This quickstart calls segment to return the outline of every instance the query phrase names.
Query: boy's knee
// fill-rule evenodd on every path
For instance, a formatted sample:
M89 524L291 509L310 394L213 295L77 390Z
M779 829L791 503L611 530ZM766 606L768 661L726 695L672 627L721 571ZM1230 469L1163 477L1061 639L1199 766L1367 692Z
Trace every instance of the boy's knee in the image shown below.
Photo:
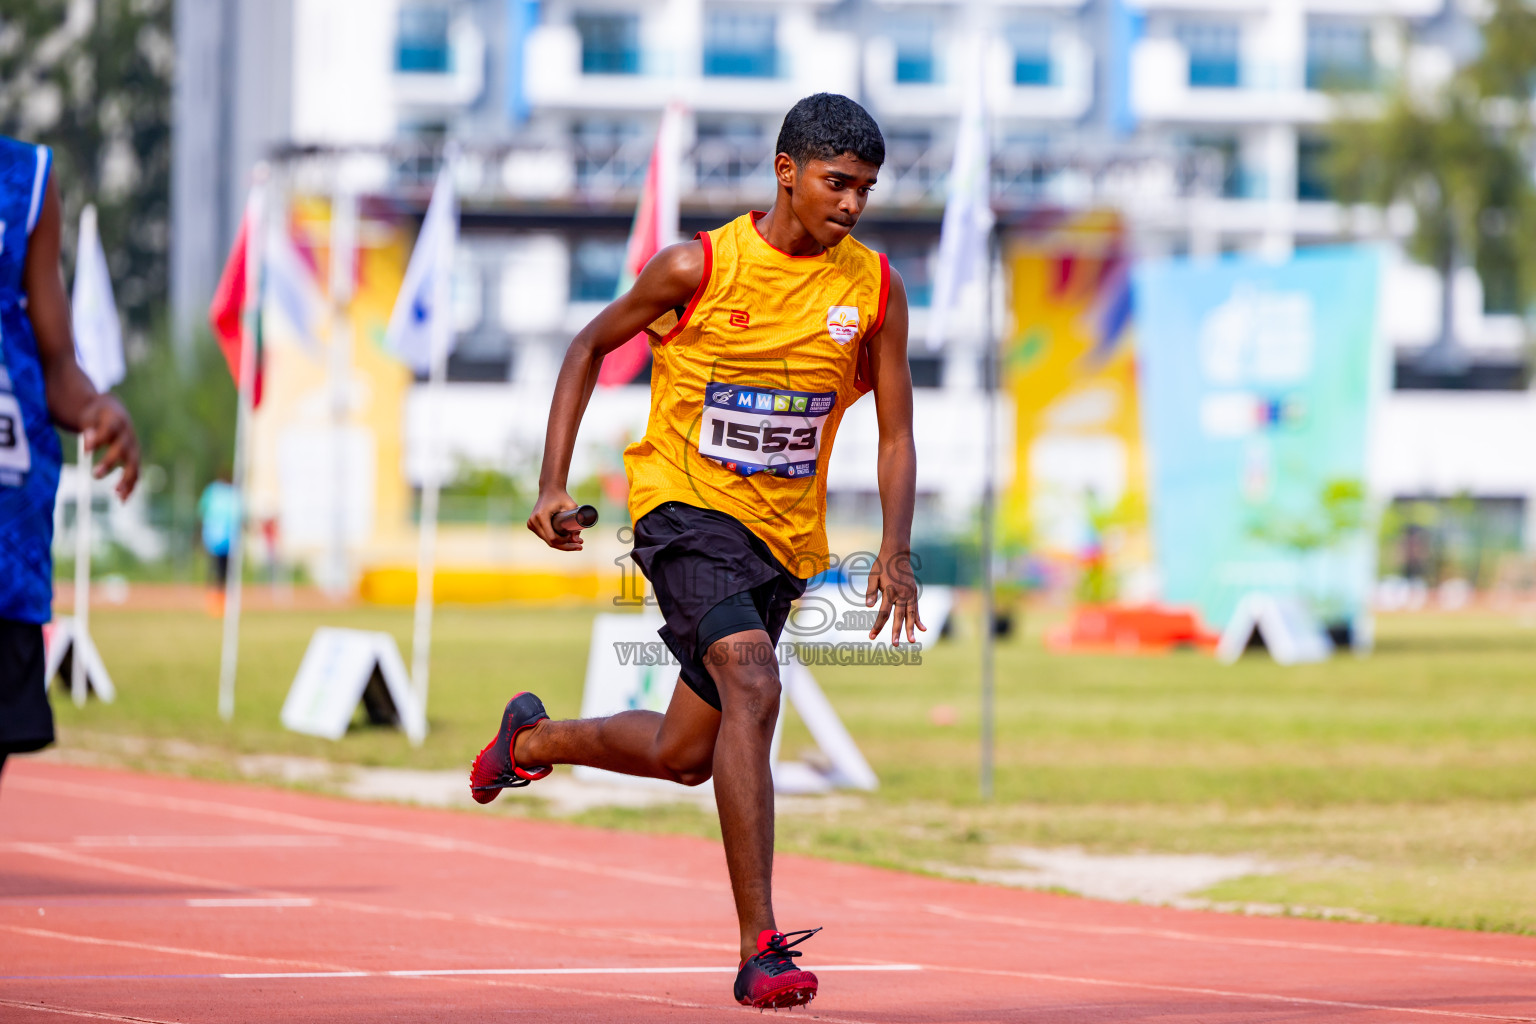
M743 714L772 725L777 719L782 689L776 666L735 666L732 671L723 674L726 678L719 682L725 715Z

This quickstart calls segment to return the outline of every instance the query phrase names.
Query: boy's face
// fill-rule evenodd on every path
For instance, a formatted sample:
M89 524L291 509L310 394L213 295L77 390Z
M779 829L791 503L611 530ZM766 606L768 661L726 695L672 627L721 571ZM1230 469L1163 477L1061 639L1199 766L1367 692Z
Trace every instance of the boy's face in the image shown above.
M850 233L863 211L879 171L879 165L868 163L847 152L829 160L813 159L798 167L787 154L779 153L774 164L779 184L789 191L792 210L810 235L822 246L828 248L834 246Z

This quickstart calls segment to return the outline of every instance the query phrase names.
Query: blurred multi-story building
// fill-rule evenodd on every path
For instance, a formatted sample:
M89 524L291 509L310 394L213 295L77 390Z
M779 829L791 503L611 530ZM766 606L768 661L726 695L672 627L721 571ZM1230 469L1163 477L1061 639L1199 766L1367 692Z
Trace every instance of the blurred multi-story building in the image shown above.
M349 187L393 197L406 210L422 209L442 139L463 144L464 231L455 293L460 342L450 365L452 452L493 462L538 442L543 425L508 395L546 396L566 341L616 291L628 225L662 108L674 100L686 108L682 192L683 237L771 201L773 143L783 112L804 94L827 89L857 97L883 125L889 156L858 235L888 253L912 300L919 427L977 421L984 316L973 301L936 352L922 346L939 223L967 70L979 61L988 95L994 144L993 198L1004 223L1022 223L1040 210L1111 205L1121 211L1138 255L1288 254L1298 247L1402 235L1405 224L1332 202L1321 167L1334 93L1365 93L1401 75L1430 80L1447 74L1477 34L1459 0L585 0L262 0L287 39L286 58L263 65L283 81L250 76L278 41L240 35L240 13L252 0L226 0L220 31L178 33L187 66L207 71L184 110L225 97L224 165L251 159L250 139L353 150L347 161L309 159L292 165L313 189L345 163ZM1457 337L1472 367L1456 381L1482 390L1448 393L1414 358L1437 334L1441 282L1434 272L1397 259L1387 275L1382 324L1397 357L1399 386L1385 410L1379 485L1394 496L1470 493L1519 501L1517 519L1536 509L1536 468L1529 460L1467 459L1492 429L1509 438L1536 428L1536 408L1524 387L1523 331L1514 313L1487 302L1473 273L1456 278ZM977 447L958 439L948 457L930 460L918 487L933 508L961 515L980 487ZM874 511L874 458L849 439L832 500L846 514ZM177 251L223 251L239 212L226 200L215 219L181 215L193 207L178 200ZM645 399L639 394L604 401L594 437L643 428ZM184 323L204 307L211 284L190 271L176 300ZM251 112L251 81L286 105L286 126ZM178 169L200 144L179 133Z

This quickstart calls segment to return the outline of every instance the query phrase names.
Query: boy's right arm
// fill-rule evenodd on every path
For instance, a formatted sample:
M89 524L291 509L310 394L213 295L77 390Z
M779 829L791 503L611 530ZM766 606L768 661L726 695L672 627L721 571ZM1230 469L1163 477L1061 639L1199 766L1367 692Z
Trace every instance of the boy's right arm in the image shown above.
M548 420L538 497L527 526L550 546L562 550L581 550L581 533L555 530L552 515L578 506L567 493L567 478L578 427L596 383L603 357L637 335L669 310L687 306L703 281L705 263L702 243L695 240L665 247L645 265L632 288L607 306L574 338L567 351L558 376Z

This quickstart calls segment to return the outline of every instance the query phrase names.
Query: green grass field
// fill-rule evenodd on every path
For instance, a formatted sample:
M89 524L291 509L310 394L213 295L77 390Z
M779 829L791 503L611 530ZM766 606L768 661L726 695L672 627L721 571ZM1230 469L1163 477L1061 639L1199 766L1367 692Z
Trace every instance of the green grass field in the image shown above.
M915 869L941 864L986 866L1007 846L1074 846L1094 852L1248 853L1283 864L1280 873L1228 881L1203 894L1212 900L1279 905L1304 913L1327 907L1385 920L1536 933L1536 625L1507 615L1387 616L1375 656L1286 670L1255 656L1230 669L1193 652L1146 658L1050 655L1040 646L1037 627L998 648L997 800L978 799L978 663L975 625L962 620L953 639L930 647L918 668L817 668L817 677L883 781L879 792L780 817L780 849ZM57 706L64 746L159 768L169 765L123 755L119 736L173 739L235 753L291 754L373 765L460 769L487 739L502 701L516 688L535 688L557 718L578 710L592 609L440 608L435 631L430 739L415 750L394 730L361 727L336 744L285 732L278 720L280 706L315 624L388 629L408 651L408 611L254 612L244 622L237 719L228 727L215 715L219 622L197 614L98 609L92 629L121 692L115 705ZM711 816L685 806L589 812L580 819L607 826L716 834ZM230 775L219 761L189 756L178 770ZM802 727L791 721L783 750L792 757L810 742ZM931 725L934 705L951 705L959 714L955 726ZM534 804L496 803L500 813L527 813Z

